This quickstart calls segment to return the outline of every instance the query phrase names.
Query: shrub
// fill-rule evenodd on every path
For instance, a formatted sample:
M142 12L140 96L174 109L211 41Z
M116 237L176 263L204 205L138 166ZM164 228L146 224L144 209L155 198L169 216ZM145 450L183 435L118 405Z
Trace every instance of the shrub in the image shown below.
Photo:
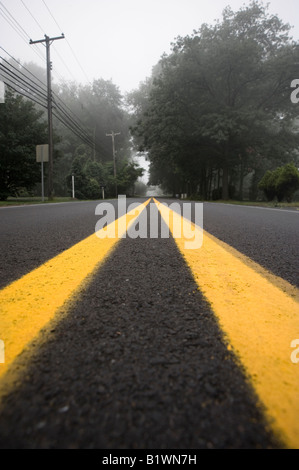
M279 167L272 171L268 170L265 174L257 186L263 191L268 201L272 201L276 197L279 202L285 199L287 202L291 202L294 194L299 188L299 172L293 163L289 163L282 167Z
M284 198L287 202L291 202L294 194L299 188L299 172L297 168L292 164L287 164L282 168L277 177L276 184L276 192L278 201L282 201Z

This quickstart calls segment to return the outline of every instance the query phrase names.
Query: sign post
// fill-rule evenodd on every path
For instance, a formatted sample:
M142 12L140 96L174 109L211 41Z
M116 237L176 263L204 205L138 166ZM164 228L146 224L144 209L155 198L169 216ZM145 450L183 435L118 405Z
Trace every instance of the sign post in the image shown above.
M40 163L41 163L41 177L42 195L42 202L44 202L44 162L48 162L49 160L49 146L50 145L47 144L43 145L37 145L36 148L36 161Z
M72 176L72 198L75 199L75 177L73 173Z
M4 82L0 80L0 104L6 103L5 102L5 87Z

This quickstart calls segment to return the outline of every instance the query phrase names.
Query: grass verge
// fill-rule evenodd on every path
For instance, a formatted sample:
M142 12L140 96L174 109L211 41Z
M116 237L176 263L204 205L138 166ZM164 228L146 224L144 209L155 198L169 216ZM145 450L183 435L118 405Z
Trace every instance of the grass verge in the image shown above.
M259 207L278 208L290 208L299 210L299 202L293 202L289 203L285 202L266 202L248 201L226 200L218 200L214 201L206 201L209 202L214 203L233 204L237 205L254 206Z
M23 205L44 204L52 203L71 202L76 201L76 198L75 200L69 197L57 197L52 200L48 200L46 197L44 203L40 197L27 197L21 198L23 197L15 198L11 197L4 201L0 201L0 207L16 206Z

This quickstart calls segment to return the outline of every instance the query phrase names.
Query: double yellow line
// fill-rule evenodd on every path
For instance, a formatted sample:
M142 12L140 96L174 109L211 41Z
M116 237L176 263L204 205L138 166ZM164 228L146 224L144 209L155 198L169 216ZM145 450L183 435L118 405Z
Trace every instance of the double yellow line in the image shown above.
M299 337L299 293L298 289L281 279L273 275L231 247L204 231L202 247L192 250L186 250L185 230L181 230L183 236L175 238L177 245L192 273L198 287L208 301L224 334L228 349L232 349L241 365L245 370L249 382L257 394L270 426L284 444L291 448L299 448L299 364L294 364L291 359L292 351L290 342ZM175 228L189 222L182 220L182 217L159 202L155 201L165 222L169 225L171 232L175 234ZM194 232L202 230L192 224Z
M62 309L67 309L68 305L80 291L97 269L113 251L121 238L150 201L148 201L124 215L98 232L93 234L0 291L0 337L5 347L5 362L0 365L0 378L5 374L19 354L37 337L41 329L47 326L51 320L59 320ZM117 234L116 237L105 236L108 232Z
M260 266L208 233L204 232L202 246L188 251L183 229L181 237L174 239L192 273L199 288L209 302L222 331L228 348L233 350L249 381L258 396L271 428L286 446L292 448L299 448L299 365L292 363L290 344L294 339L299 337L299 327L298 290L283 280L272 275ZM0 379L9 370L20 353L39 338L39 332L53 321L57 321L96 270L113 251L122 235L131 226L150 200L112 223L119 238L100 237L94 234L0 291L0 338L5 344L5 363L0 365ZM164 205L155 200L162 217L174 234L176 227L184 223L184 219ZM193 225L192 230L202 230Z

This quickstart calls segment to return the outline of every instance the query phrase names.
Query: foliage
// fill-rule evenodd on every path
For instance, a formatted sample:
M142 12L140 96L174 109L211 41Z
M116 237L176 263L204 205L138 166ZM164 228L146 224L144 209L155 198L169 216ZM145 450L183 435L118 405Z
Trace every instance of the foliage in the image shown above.
M76 175L78 195L82 197L92 198L99 197L101 190L101 182L105 180L108 190L115 185L111 163L113 159L113 150L111 137L107 135L113 130L118 133L115 142L115 150L118 168L125 167L131 156L131 137L129 131L129 116L123 104L123 98L118 89L112 82L98 79L87 85L82 85L75 82L53 83L53 112L54 146L53 180L55 194L64 195L69 194L71 183L70 176L73 171ZM34 186L40 182L40 165L34 164L25 168L19 161L28 162L35 159L35 145L48 142L48 136L40 129L36 131L36 125L30 125L35 118L41 122L43 118L47 122L47 110L36 104L31 102L17 94L9 96L15 96L16 102L14 106L8 97L6 105L2 105L0 121L1 137L5 136L5 140L1 138L1 192L3 198L15 192L21 187L33 190ZM35 77L38 83L45 83L45 70L30 62L24 69L18 63L17 68L28 81ZM4 110L9 110L9 122L4 116ZM20 132L7 132L9 126ZM32 145L29 158L29 151L27 143ZM18 103L22 103L23 109L18 109ZM47 165L45 165L45 180L47 176ZM17 90L22 94L22 86ZM28 114L28 118L23 119L23 115ZM23 114L21 123L19 114ZM33 117L29 113L36 113ZM4 167L7 171L4 176Z
M7 90L6 94L5 103L0 105L0 199L5 200L8 196L17 194L21 189L32 190L36 183L40 181L40 165L36 163L36 145L47 143L47 124L41 120L42 113L36 110L32 103Z
M272 171L268 170L265 174L261 180L258 185L259 189L263 190L264 193L268 201L272 201L276 196L276 182L280 169L281 168L279 168L274 171Z
M56 88L57 95L68 108L68 112L81 126L93 144L89 148L89 153L95 160L105 162L110 161L112 157L112 146L111 137L106 136L113 130L119 134L116 139L117 155L119 160L126 159L130 151L129 117L124 108L122 97L117 87L110 81L106 81L102 79L94 80L92 84L84 85L78 84L74 82L65 83ZM67 128L58 120L54 118L54 124L57 131L62 137L63 142L61 148L65 154L70 153L74 155L76 148L82 144L80 138L73 133L73 131ZM60 100L56 100L58 106Z
M210 26L204 24L190 36L178 37L172 47L172 52L161 59L159 72L130 96L130 104L135 108L135 120L131 130L139 150L147 151L151 166L151 184L160 184L174 194L182 192L198 193L205 198L211 197L213 189L222 188L222 198L228 199L230 186L238 186L238 191L241 196L244 176L253 171L259 171L265 160L282 164L289 160L299 143L299 136L293 132L293 121L297 112L290 100L290 85L294 72L294 62L299 61L299 47L289 39L289 25L285 25L275 16L271 16L260 2L254 1L234 13L229 7L224 10L222 21Z
M115 187L114 168L112 162L101 163L94 161L84 151L86 146L80 146L77 150L72 164L71 171L67 177L67 183L70 193L72 185L72 175L74 175L75 183L75 196L79 199L100 199L102 196L102 187L105 187L105 197L115 197ZM134 184L143 173L143 169L139 168L134 162L124 162L117 168L117 186L119 194L133 195L134 191Z
M132 138L136 149L146 153L150 164L150 185L160 185L168 194L187 193L204 199L237 197L242 200L244 181L248 175L252 175L250 193L254 199L258 192L258 183L266 171L296 160L296 150L299 145L299 134L294 131L294 122L298 112L290 99L290 85L295 76L295 64L299 62L299 45L290 38L290 28L274 15L270 15L262 2L255 0L235 12L228 6L223 12L222 20L212 25L203 24L190 35L175 38L170 54L164 54L148 79L137 89L128 94L125 102L117 86L111 80L97 79L85 85L74 82L53 84L53 99L54 129L61 140L55 143L54 162L54 186L56 194L65 195L71 190L71 174L75 173L77 197L98 198L103 184L107 196L115 197L115 182L120 192L133 194L135 184L142 171L131 162ZM32 189L40 178L40 168L35 163L35 145L47 141L43 120L47 118L45 110L40 112L38 106L11 94L0 108L0 196L4 198L22 188ZM45 71L34 64L27 64L25 75L31 80L33 72L39 82L45 83ZM114 178L112 141L109 135L112 131L116 132L115 146L117 166L117 182ZM287 197L283 178L277 197ZM270 198L274 190L269 183L267 191Z
M263 190L266 197L268 201L272 201L276 197L279 202L283 201L284 199L288 202L291 202L294 194L299 188L299 172L295 165L290 163L271 171L267 171L264 176L261 180L259 184L259 189Z
M129 196L134 195L134 185L138 178L143 175L143 169L139 168L136 163L132 162L127 162L122 165L118 174L117 182L118 188L118 192L121 194L125 194Z

